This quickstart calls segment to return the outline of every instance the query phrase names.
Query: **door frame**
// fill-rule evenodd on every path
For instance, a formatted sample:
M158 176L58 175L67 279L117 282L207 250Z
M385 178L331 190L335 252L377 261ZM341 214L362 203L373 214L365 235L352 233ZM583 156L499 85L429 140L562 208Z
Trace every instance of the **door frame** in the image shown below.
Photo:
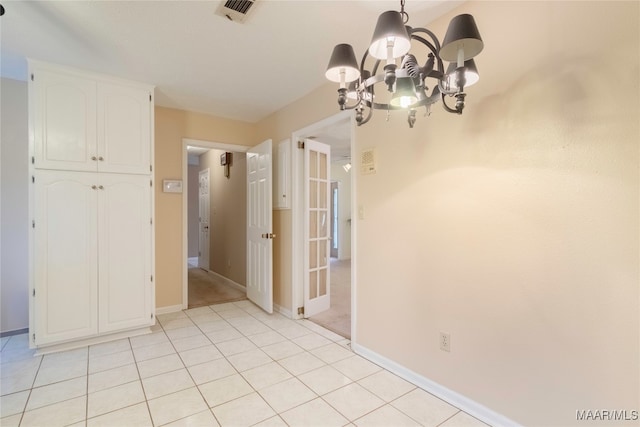
M182 272L182 309L188 309L188 152L187 150L188 146L192 146L210 149L217 149L232 152L246 153L251 147L247 146L186 138L182 138L182 181L183 185L182 194Z
M350 120L351 159L356 159L355 116L351 110L346 110L301 129L294 131L291 136L292 152L292 169L291 174L292 182L292 249L291 276L292 274L291 299L292 303L291 314L292 319L300 319L304 316L297 313L297 307L304 307L304 219L305 215L304 208L304 151L297 148L298 141L303 141L307 138L314 135L317 131L347 119ZM351 228L351 341L356 343L356 330L355 326L357 317L356 299L357 287L357 248L356 241L358 222L352 220ZM357 174L353 173L351 177L351 206L352 216L357 210L356 204L357 198Z

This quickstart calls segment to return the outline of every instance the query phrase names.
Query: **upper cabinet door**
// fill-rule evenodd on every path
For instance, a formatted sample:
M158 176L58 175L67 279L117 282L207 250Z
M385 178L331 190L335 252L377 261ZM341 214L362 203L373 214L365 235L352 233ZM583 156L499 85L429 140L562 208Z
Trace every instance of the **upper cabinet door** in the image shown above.
M96 81L40 68L32 70L33 80L30 88L33 92L31 98L35 105L34 111L34 158L36 168L81 171L95 171L97 166L96 143Z
M134 87L100 82L98 88L98 170L102 172L110 172L136 174L150 174L152 100L149 90Z

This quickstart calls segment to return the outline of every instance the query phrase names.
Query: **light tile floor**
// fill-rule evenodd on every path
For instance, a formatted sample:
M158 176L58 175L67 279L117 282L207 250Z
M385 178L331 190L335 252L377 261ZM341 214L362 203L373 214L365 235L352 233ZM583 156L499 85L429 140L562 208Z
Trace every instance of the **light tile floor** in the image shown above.
M268 315L247 300L199 308L158 316L159 323L150 334L48 355L35 357L29 348L26 334L2 338L0 357L0 425L5 426L234 426L444 426L487 427L478 420L357 355L351 351L349 341L309 321L293 321L278 314Z

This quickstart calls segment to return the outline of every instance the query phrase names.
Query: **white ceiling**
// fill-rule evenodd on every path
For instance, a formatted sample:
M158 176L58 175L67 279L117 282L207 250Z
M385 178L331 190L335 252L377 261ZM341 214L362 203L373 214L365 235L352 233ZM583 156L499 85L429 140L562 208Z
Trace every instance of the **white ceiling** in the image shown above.
M399 10L399 1L259 0L243 25L214 14L221 1L28 1L0 0L7 12L0 18L1 74L5 77L26 80L26 57L28 57L126 78L156 85L156 105L200 112L255 123L325 83L324 72L334 44L345 42L351 43L361 56L370 40L378 15L385 10ZM433 0L429 1L407 0L406 9L410 16L409 25L422 27L463 2L459 1Z

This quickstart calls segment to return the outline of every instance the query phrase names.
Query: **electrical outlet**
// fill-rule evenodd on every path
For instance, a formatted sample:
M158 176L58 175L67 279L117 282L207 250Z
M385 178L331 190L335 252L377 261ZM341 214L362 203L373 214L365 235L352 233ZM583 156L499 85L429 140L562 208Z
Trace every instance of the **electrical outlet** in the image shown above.
M450 352L450 333L440 332L439 342L440 344L440 349L443 351Z

